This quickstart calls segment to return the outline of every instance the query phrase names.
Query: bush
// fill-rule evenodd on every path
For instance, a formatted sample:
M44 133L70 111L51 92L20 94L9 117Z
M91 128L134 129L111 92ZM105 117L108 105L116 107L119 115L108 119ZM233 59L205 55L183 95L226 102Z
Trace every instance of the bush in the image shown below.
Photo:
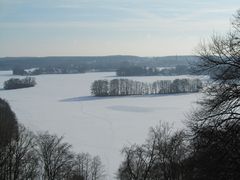
M13 78L12 78L4 82L4 88L5 90L14 89L24 88L31 87L35 86L36 84L35 78L29 77L27 77L23 79Z

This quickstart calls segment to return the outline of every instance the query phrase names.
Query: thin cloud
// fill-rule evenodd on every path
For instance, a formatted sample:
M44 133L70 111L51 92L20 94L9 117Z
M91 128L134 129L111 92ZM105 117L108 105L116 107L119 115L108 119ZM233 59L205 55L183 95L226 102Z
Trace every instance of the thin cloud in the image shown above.
M81 49L80 54L90 54L100 55L105 53L112 54L128 53L155 55L159 52L165 54L172 52L178 52L186 53L189 49L194 48L194 43L197 44L200 38L209 37L214 30L222 32L229 30L229 20L234 12L240 7L240 2L233 0L223 1L225 0L173 0L169 1L163 0L123 0L119 1L113 0L43 0L0 0L0 21L1 39L0 44L1 54L10 55L6 52L20 52L17 48L23 48L22 54L30 49L37 55L37 51L32 48L42 49L42 53L51 54L51 51L57 52L76 53L78 52L73 43L75 39L79 42ZM23 41L27 47L22 46Z

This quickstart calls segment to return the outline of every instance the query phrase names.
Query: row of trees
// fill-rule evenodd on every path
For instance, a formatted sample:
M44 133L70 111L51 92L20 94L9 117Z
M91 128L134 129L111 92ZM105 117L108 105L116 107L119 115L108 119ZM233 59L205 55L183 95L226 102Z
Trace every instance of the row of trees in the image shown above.
M176 67L166 68L161 69L152 67L131 66L126 67L122 67L116 70L116 75L119 76L154 76L158 75L165 76L172 76L181 75L192 74L196 74L194 70L193 71L193 66L189 65L177 65Z
M176 79L172 81L168 80L159 80L152 83L147 83L126 79L114 79L110 81L106 80L97 80L92 83L91 89L91 93L96 96L118 96L137 95L158 94L180 93L197 92L201 89L202 89L203 84L202 83L199 79Z
M118 175L119 179L124 180L205 180L236 180L240 178L240 79L240 9L235 16L233 23L233 30L225 36L214 36L208 44L201 44L199 51L201 58L197 68L204 73L212 74L214 82L205 89L205 95L203 99L199 101L199 107L189 115L187 123L188 128L184 133L183 131L172 133L166 125L162 125L156 128L151 129L149 137L144 145L134 145L123 149L124 160L119 168Z
M50 134L47 132L35 134L18 123L15 116L7 102L0 98L0 179L7 180L24 180L28 179L35 180L33 179L56 180L96 180L104 178L104 168L99 157L95 156L93 157L87 153L81 153L77 154L72 151L72 146L69 144L63 141L63 137L59 137L55 135Z
M5 90L14 89L24 88L31 87L35 86L36 84L35 78L31 77L27 77L22 79L16 78L12 78L4 82L4 88Z

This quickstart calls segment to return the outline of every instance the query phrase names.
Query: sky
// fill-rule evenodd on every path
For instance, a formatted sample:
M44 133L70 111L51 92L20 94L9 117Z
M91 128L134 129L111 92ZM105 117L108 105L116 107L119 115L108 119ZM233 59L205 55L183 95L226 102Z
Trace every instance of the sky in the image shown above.
M29 0L0 0L0 57L13 56L88 56L121 55L154 56L179 55L188 55L195 54L194 50L201 40L210 38L213 33L223 34L230 30L230 23L233 18L233 15L240 6L240 0L133 0Z

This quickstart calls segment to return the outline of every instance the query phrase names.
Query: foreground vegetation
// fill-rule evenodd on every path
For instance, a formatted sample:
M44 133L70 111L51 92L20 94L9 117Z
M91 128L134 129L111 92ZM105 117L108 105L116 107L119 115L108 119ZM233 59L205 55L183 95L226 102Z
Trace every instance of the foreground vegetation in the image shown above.
M199 52L201 56L201 60L198 65L198 68L205 73L211 74L214 81L205 91L205 97L199 103L199 108L190 114L187 122L188 128L186 131L179 131L172 133L168 125L163 124L150 130L149 136L145 143L141 145L132 145L123 149L124 160L121 165L118 172L118 178L122 180L217 180L238 180L240 176L239 168L240 164L240 107L240 41L240 11L238 11L233 22L233 30L224 37L218 36L214 36L209 43L200 45Z
M96 180L104 178L104 169L100 159L97 155L93 157L87 153L73 153L71 145L63 141L63 137L59 137L56 135L50 134L46 132L35 134L22 125L18 124L16 116L6 101L0 98L0 179L5 180L21 180L29 179L34 180L34 179L57 180Z

